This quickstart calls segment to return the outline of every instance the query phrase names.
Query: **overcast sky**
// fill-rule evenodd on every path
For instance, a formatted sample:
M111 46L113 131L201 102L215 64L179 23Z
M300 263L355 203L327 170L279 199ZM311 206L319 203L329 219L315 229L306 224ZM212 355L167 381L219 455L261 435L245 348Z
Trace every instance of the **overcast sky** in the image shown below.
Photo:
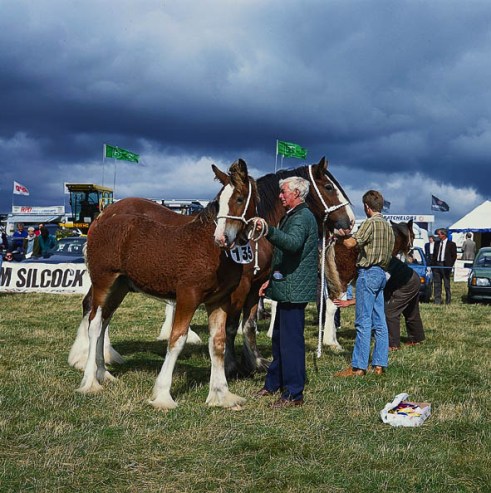
M274 171L276 139L297 143L308 149L307 164L326 156L331 170L350 197L358 217L362 218L361 195L370 188L378 189L391 204L391 214L436 214L436 226L449 225L490 197L491 101L491 2L481 1L356 0L139 0L0 0L0 212L7 212L14 205L63 205L63 182L116 183L115 196L212 199L220 187L213 179L211 162L225 170L239 156L247 162L253 177ZM140 154L142 164L103 162L103 143L113 144ZM449 203L449 213L431 213L431 194ZM13 180L29 188L30 197L12 196ZM283 167L296 167L306 163L297 159L285 159Z

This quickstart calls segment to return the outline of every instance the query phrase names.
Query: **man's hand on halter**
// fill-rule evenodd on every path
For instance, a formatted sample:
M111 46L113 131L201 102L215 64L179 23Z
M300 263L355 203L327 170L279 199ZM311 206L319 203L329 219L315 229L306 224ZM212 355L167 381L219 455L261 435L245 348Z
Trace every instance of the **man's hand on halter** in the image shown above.
M348 237L350 238L345 238L341 239L342 242L344 246L345 246L349 249L353 248L357 245L357 241L352 237Z

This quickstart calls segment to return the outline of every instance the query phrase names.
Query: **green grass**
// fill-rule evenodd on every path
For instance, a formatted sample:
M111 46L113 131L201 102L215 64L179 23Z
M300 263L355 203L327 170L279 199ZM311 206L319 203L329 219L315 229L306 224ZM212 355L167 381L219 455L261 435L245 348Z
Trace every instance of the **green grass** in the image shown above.
M268 407L271 400L254 400L250 396L263 385L264 376L230 382L231 391L249 399L241 412L206 407L210 367L207 346L185 348L175 368L172 392L180 407L170 412L157 411L146 403L163 360L164 344L155 340L164 314L164 305L138 295L129 295L111 325L113 345L126 357L126 365L111 368L118 381L106 385L101 394L84 396L74 392L83 376L65 362L80 319L81 296L0 294L0 492L192 492L197 491L264 492L384 492L488 492L491 484L490 340L491 306L462 304L465 283L452 285L455 302L450 307L421 304L427 339L425 344L391 353L389 370L382 378L371 375L356 379L335 379L332 373L348 365L354 340L353 309L343 310L343 327L337 336L347 352L338 355L325 350L320 360L316 360L317 333L312 306L307 313L308 381L303 408L272 410ZM432 402L433 414L420 428L393 428L380 422L379 411L400 392L407 392L411 399ZM192 324L205 341L207 336L205 313L199 310ZM270 356L270 341L263 330L257 338L263 355Z

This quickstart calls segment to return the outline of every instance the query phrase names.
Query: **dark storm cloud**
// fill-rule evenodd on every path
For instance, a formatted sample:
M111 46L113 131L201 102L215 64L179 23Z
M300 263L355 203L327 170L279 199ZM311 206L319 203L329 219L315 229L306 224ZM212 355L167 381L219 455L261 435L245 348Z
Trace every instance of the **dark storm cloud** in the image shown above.
M368 187L380 188L392 203L393 213L428 213L432 192L449 203L456 219L489 196L487 173L489 165L488 151L491 141L489 68L491 9L487 2L343 1L225 1L65 2L58 0L0 2L0 88L1 92L0 147L2 170L0 211L9 209L12 179L30 187L32 204L58 204L63 181L101 181L102 145L105 141L140 153L144 166L138 168L119 162L117 182L118 195L207 197L216 192L209 166L212 161L224 168L238 156L245 158L258 175L273 170L275 139L295 141L308 149L311 163L326 154L333 170L355 203ZM106 163L106 178L114 165Z

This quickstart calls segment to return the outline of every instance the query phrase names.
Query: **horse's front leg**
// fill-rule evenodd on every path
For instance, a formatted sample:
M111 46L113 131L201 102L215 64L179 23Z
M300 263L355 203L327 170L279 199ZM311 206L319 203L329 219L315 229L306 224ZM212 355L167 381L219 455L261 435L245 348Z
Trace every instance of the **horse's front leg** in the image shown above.
M340 352L344 350L337 340L335 322L335 314L338 308L331 299L327 298L326 297L325 318L323 334L323 346L329 346L333 351Z
M177 404L173 399L170 393L174 368L179 355L184 347L187 337L190 322L198 305L198 303L186 298L182 303L179 297L175 306L175 313L173 317L173 324L168 343L166 355L160 372L155 383L149 403L156 408L165 410L177 408Z
M239 409L247 400L234 394L229 391L224 368L225 342L226 340L225 329L227 317L227 305L211 306L207 306L210 334L209 345L209 349L211 361L211 370L209 394L206 401L209 406L217 406L226 408Z

